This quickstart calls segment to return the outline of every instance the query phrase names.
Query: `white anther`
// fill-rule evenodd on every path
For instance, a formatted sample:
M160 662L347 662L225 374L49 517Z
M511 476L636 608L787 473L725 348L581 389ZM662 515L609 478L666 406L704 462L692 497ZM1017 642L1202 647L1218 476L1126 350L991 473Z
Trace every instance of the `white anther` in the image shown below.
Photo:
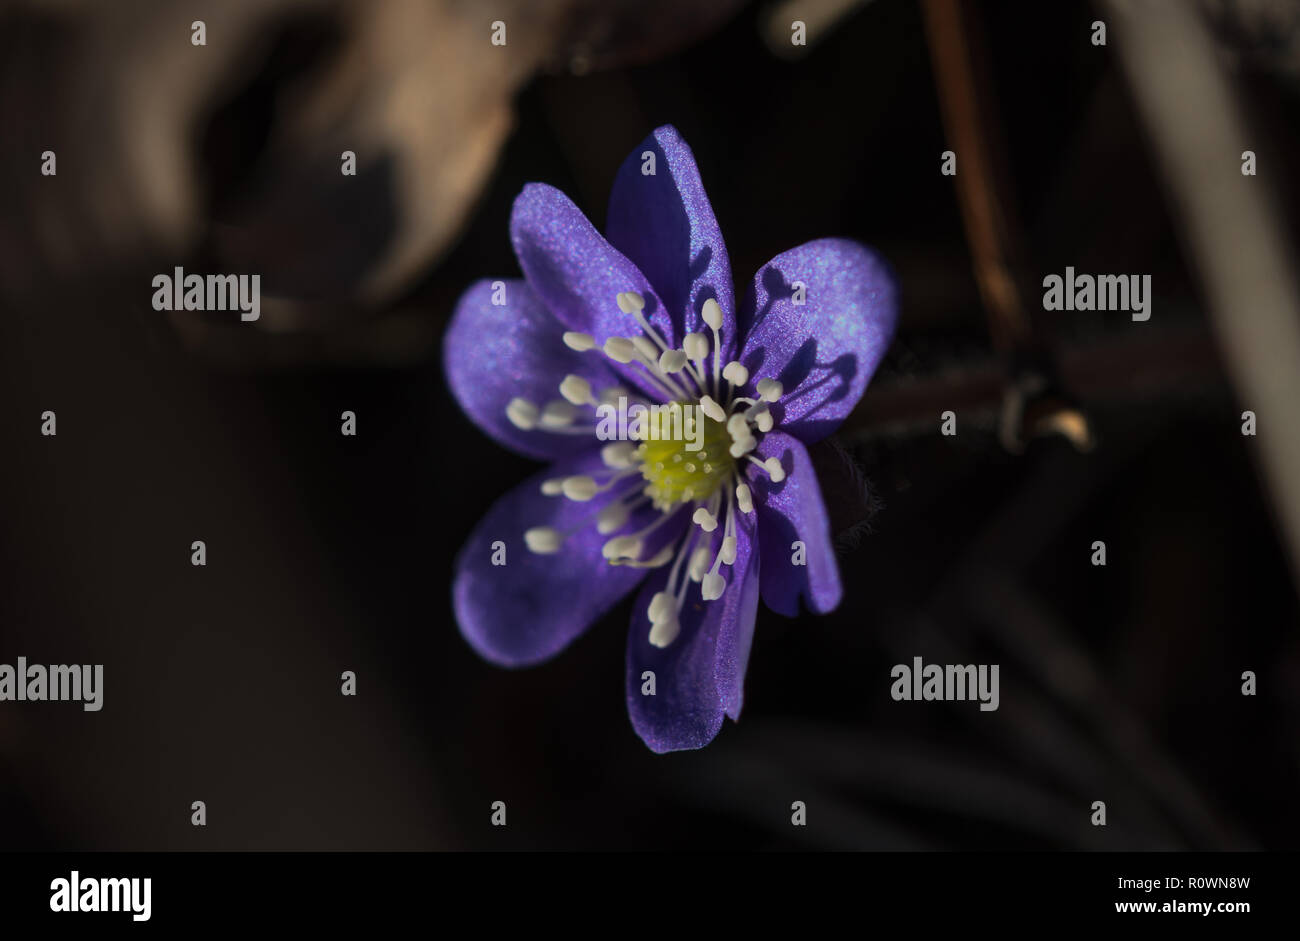
M616 406L621 398L625 398L628 394L628 390L619 386L613 386L602 390L599 395L599 400L600 404L612 405Z
M633 567L640 568L656 568L661 567L671 561L676 551L674 545L670 544L662 549L654 556L650 560L642 562L640 561L630 563Z
M746 438L734 440L729 448L729 452L733 458L739 458L752 451L757 447L757 439L751 435Z
M711 572L704 577L702 584L702 596L705 601L712 601L721 597L725 591L727 584L725 579L721 575Z
M565 345L574 350L579 352L583 352L594 348L596 344L594 337L586 333L571 331L565 331L562 338Z
M683 349L689 359L693 361L703 361L708 354L710 344L704 334L696 332L687 334L683 339Z
M616 300L621 311L626 314L631 314L641 311L645 306L645 302L643 297L639 293L628 291L630 292L620 292L617 296Z
M630 338L634 346L644 360L650 363L654 363L659 353L659 349L649 337L641 335Z
M667 350L662 353L659 358L659 368L666 373L675 373L681 371L686 365L688 361L687 354L681 350Z
M709 298L702 306L701 314L702 318L707 325L714 330L720 329L723 319L722 311L717 301L713 298Z
M746 483L742 482L737 485L735 492L737 503L741 511L747 514L753 511L752 493L749 487Z
M567 498L579 502L585 502L591 500L598 491L598 485L592 477L584 475L570 476L563 481L562 492Z
M604 353L611 359L621 364L629 364L637 358L637 351L631 339L621 337L610 337L604 342L603 349Z
M693 550L688 565L688 575L691 580L697 583L701 582L704 576L708 573L711 563L710 548L706 545L700 545Z
M680 634L680 623L675 613L670 619L652 624L648 639L651 644L661 649L667 647Z
M676 616L676 605L674 596L668 591L659 591L653 596L648 609L648 615L651 622L655 624L663 622Z
M576 410L571 403L561 400L554 400L547 403L541 414L540 422L543 427L561 427L571 425L576 417Z
M704 507L698 507L695 511L691 520L702 528L704 532L709 533L713 532L717 527L717 519Z
M778 483L782 482L785 478L786 474L778 458L774 457L769 457L764 462L764 466L773 482Z
M609 467L620 469L630 467L634 463L635 447L631 442L619 441L605 445L601 450L601 457L604 464Z
M742 440L750 436L747 420L744 413L739 412L734 414L728 419L726 427L728 432L733 439Z
M602 548L602 555L609 560L624 558L634 559L640 555L643 545L642 540L634 535L616 537L605 542Z
M731 361L723 368L722 375L736 387L744 386L748 382L749 376L749 370L738 361Z
M773 417L769 411L764 410L757 415L755 419L756 426L760 432L767 432L771 430L774 424Z
M723 564L728 565L732 565L735 561L738 549L738 542L736 536L729 536L724 538L719 555Z
M721 422L726 420L726 413L722 408L711 396L705 395L699 400L699 405L707 417L715 421Z
M561 395L569 402L575 405L595 404L595 400L592 394L592 389L589 381L577 375L569 374L564 378L559 387Z
M779 381L771 379L762 379L758 381L756 388L761 399L768 402L774 402L778 400L783 393L783 386Z
M541 487L541 491L544 495L551 496L560 495L563 491L563 486L564 478L556 478L543 481Z
M552 527L543 526L527 529L524 534L525 543L530 551L537 554L552 554L558 551L563 544L565 537L563 533Z
M531 430L535 428L540 414L537 405L525 399L516 397L509 402L506 409L507 416L511 423L522 430Z
M602 508L597 515L597 532L602 535L607 535L621 528L627 522L629 515L628 507L620 502L613 502Z

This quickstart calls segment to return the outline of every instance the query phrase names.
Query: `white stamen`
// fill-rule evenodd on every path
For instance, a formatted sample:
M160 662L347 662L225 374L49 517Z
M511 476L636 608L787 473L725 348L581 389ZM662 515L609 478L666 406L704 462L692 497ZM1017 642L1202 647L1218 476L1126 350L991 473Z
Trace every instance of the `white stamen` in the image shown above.
M781 483L785 478L786 474L778 458L776 456L767 458L763 465L774 483Z
M619 399L624 398L628 396L628 390L619 386L613 386L602 390L599 395L599 400L600 404L611 405L618 405Z
M703 529L707 533L713 532L717 527L717 520L705 507L701 506L696 509L692 517L692 521Z
M607 535L616 531L626 524L630 513L628 506L621 502L615 501L602 508L597 516L597 532L602 535Z
M707 545L700 545L692 553L688 567L688 575L693 582L700 583L708 571L711 563L710 550Z
M687 578L681 578L681 587L674 591L683 563L690 554L692 545L696 539L695 531L690 531L681 542L676 552L676 558L667 578L664 591L671 599L671 608L665 607L663 602L654 609L655 620L659 623L666 624L675 621L684 601L686 590L689 583ZM676 637L676 628L672 628L669 632L662 635L664 644L671 642L672 637Z
M749 376L749 370L737 361L731 361L724 368L722 374L727 380L737 387L742 387L748 382Z
M707 325L715 331L719 330L722 325L723 317L721 309L715 298L708 298L702 306L701 313L702 318Z
M621 364L629 364L637 358L637 350L632 340L624 337L610 337L604 343L603 350L606 356Z
M509 402L506 409L506 414L511 423L522 430L531 430L536 427L539 416L539 410L537 405L525 399L516 397Z
M563 533L552 527L543 526L527 529L524 534L525 543L531 552L538 554L552 554L558 551L563 544L565 537Z
M671 618L664 621L653 623L649 635L648 639L651 644L661 649L667 647L680 634L680 624L675 612Z
M704 412L706 416L715 421L725 421L727 416L725 412L717 402L710 395L705 395L700 398L699 405Z
M708 353L709 348L708 339L702 334L697 332L687 333L683 340L683 349L689 359L696 362L704 360Z
M735 504L729 492L726 503L724 537L719 551L708 574L702 579L701 594L706 602L716 600L726 591L727 581L717 573L721 565L734 563L737 552L737 540L735 536Z
M584 352L595 347L595 339L590 334L572 331L566 331L563 335L563 341L569 348L579 352Z
M734 536L728 536L724 538L720 552L720 557L723 564L728 565L732 565L735 561L738 549L738 539Z
M752 493L748 485L741 481L736 487L735 492L737 502L742 512L748 514L753 511Z
M635 462L636 446L628 441L618 441L605 445L601 450L601 459L606 466L620 469L631 467Z
M596 404L589 381L577 375L569 374L564 378L559 387L561 395L569 402L578 406L590 404Z
M668 544L649 560L645 561L629 560L610 560L614 564L623 565L635 568L651 569L661 567L673 558L674 552L674 545Z
M645 306L644 298L639 293L628 291L630 292L620 292L617 296L616 300L621 311L626 314L633 314L642 310Z
M651 623L660 623L676 615L674 595L666 591L659 591L653 596L648 609L648 615Z
M733 440L743 440L750 436L745 415L742 413L735 413L728 419L726 428Z
M757 445L757 439L751 435L745 438L734 440L732 444L729 448L729 452L733 458L739 458L747 454L755 449Z
M649 337L642 335L631 338L632 343L647 365L653 366L657 365L657 361L660 351Z
M720 362L721 344L719 333L723 318L721 309L715 298L710 298L704 302L701 312L702 318L711 329L713 336L713 387L715 392L721 396Z
M556 496L562 494L564 478L557 478L544 481L541 486L541 491L544 495L551 496Z
M660 350L651 339L642 335L631 338L613 337L606 340L604 350L607 356L621 364L639 363L645 367L653 382L671 399L688 397L684 390L659 369L657 360ZM650 327L638 313L638 319L644 330ZM668 348L659 341L662 349Z
M771 379L762 379L758 381L756 388L761 399L768 402L774 402L778 400L783 393L783 386L779 381Z
M633 559L637 558L641 553L643 546L642 540L638 537L629 535L616 537L605 542L602 548L602 554L606 559L613 560L622 558Z
M644 537L648 536L660 528L665 524L676 517L670 512L664 511L651 523L632 535L639 540L644 541Z
M755 419L755 423L759 431L764 433L770 431L774 425L774 421L770 412L765 410L757 415Z
M645 317L642 312L645 305L644 298L635 292L625 292L616 298L620 307L624 312L632 315L650 342L660 350L665 351L669 349L665 341ZM650 353L651 359L656 354Z
M599 490L597 483L591 476L580 475L568 477L563 481L562 490L566 497L577 502L585 502L591 500Z
M572 424L576 416L576 410L571 403L561 400L552 400L545 405L541 414L540 424L544 427L564 427Z
M688 361L687 354L681 350L668 350L661 354L658 361L659 367L663 372L670 374L680 372L686 365Z
M683 579L681 588L674 596L673 587L678 578L680 568L688 552L694 538L694 534L688 534L677 551L677 557L669 573L665 589L655 594L647 612L652 624L648 639L654 645L661 648L668 646L678 635L680 631L679 612L684 599L687 581Z

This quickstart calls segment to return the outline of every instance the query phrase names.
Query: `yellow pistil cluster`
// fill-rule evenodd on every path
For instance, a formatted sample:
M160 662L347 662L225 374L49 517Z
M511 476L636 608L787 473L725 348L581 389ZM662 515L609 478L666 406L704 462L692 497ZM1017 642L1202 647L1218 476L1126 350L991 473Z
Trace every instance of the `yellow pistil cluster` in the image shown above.
M735 463L728 450L732 439L724 423L710 418L694 403L679 403L682 407L682 434L656 436L652 427L637 449L643 476L647 483L644 493L650 496L656 509L667 510L681 503L706 500L732 477Z

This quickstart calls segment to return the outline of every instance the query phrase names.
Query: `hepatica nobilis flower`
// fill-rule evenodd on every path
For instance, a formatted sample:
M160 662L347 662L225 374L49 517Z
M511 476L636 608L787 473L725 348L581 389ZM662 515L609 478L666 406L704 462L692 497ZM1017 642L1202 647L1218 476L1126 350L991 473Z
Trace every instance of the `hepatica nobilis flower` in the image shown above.
M837 606L842 593L828 516L806 446L831 433L856 404L892 338L897 304L894 280L880 257L852 240L820 239L782 253L761 268L737 306L725 244L690 150L672 127L661 127L627 158L614 181L604 238L565 195L547 184L528 184L514 202L509 232L524 280L476 282L459 300L444 345L445 370L454 394L471 420L509 449L551 462L548 469L498 500L474 531L458 558L452 598L462 634L485 659L510 668L539 663L560 651L624 596L637 590L626 656L627 708L638 735L656 752L703 747L715 737L725 715L738 718L758 601L789 617L803 604L821 614ZM679 421L650 422L650 408ZM620 429L631 440L609 440Z

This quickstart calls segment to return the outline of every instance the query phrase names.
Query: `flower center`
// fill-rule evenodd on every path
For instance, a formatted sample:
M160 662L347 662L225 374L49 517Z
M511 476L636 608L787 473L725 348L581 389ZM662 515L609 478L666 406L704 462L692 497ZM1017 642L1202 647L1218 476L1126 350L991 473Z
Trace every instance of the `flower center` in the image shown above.
M648 483L645 491L657 509L668 510L683 502L706 501L734 474L735 462L727 451L732 441L725 424L706 415L697 403L681 402L658 414L669 417L666 422L661 419L657 428L648 429L644 440L636 449L643 479ZM664 424L672 425L670 431L681 433L664 435ZM659 437L651 436L650 431L658 431Z
M521 398L512 399L505 412L518 428L601 440L601 429L620 425L602 412L631 399L643 412L635 431L600 448L603 467L588 474L546 480L541 492L581 503L598 502L571 530L538 525L523 533L528 549L537 554L557 553L573 533L593 525L599 534L610 536L601 551L608 564L655 568L671 565L664 589L656 592L647 612L651 625L649 643L666 648L680 633L679 617L691 584L705 603L721 598L728 586L721 568L734 566L739 550L737 516L754 513L753 496L741 470L751 464L777 484L786 477L777 457L755 458L759 437L774 427L769 405L782 398L782 383L767 377L753 382L754 397L739 394L751 386L749 370L738 361L721 364L722 311L714 298L704 301L699 318L713 340L700 329L684 335L681 348L671 348L642 314L646 301L635 292L620 292L614 300L640 331L629 337L609 337L601 345L589 334L567 331L562 339L571 350L605 356L615 363L639 368L661 401L653 404L619 386L595 390L586 378L568 374L559 385L560 398L542 404ZM664 541L651 535L675 518L683 505L695 506L688 528L652 554L650 548ZM629 532L634 514L643 521L647 504L660 512L651 522Z

